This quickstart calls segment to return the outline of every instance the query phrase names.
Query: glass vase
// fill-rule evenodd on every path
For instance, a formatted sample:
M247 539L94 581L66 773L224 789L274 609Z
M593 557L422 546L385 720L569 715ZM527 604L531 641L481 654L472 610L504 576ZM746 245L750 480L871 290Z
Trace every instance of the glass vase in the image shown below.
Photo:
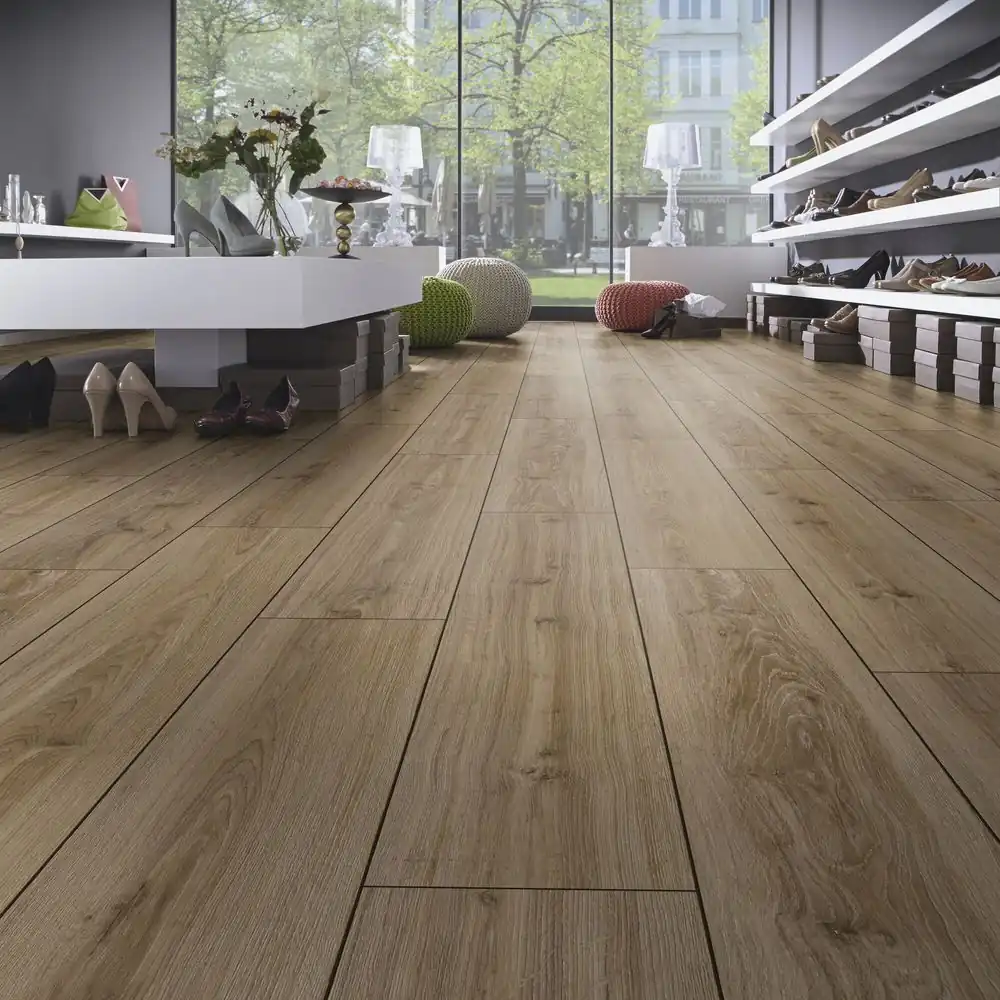
M281 202L280 180L269 174L255 176L254 181L261 204L256 223L257 232L273 239L278 253L283 256L293 255L301 242L294 232Z

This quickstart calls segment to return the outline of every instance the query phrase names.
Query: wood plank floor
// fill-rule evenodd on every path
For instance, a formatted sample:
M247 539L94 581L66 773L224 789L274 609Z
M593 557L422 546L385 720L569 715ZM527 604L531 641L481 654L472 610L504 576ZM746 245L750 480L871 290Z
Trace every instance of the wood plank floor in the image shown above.
M853 366L807 364L790 346L730 333L720 341L647 342L586 325L532 323L514 338L417 357L412 373L337 420L304 421L280 440L199 442L190 431L94 440L79 426L0 439L0 1000L669 1000L997 1000L1000 983L1000 413Z

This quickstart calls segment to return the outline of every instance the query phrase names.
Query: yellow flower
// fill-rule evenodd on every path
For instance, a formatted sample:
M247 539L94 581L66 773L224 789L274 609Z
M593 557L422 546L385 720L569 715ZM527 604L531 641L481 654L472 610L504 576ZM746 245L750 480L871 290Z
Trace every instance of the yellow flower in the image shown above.
M277 142L278 137L276 133L266 128L258 128L248 133L248 139L255 139L269 144L273 144Z

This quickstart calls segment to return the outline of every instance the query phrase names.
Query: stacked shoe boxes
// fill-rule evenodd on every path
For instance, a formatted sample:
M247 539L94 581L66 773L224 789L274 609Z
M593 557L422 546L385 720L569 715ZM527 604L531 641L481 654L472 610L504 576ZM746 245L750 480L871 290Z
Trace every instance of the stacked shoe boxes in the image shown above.
M953 364L956 354L955 319L931 314L918 314L916 318L916 335L914 357L915 370L914 379L917 385L939 391L952 392L954 388Z
M756 308L757 296L749 292L746 297L747 301L747 331L753 333L757 333Z
M961 398L981 404L994 404L994 384L993 375L996 357L996 328L995 324L974 320L955 322L956 346L956 357L953 363L954 383L954 393Z
M863 359L859 345L858 334L835 332L826 328L822 319L818 319L811 322L802 333L803 355L805 359L815 362L861 363Z
M797 344L801 344L803 332L813 320L811 317L775 316L770 318L768 327L771 337Z
M914 352L916 348L916 336L915 313L910 311L863 305L859 307L859 323L860 343L867 365L885 374L913 376L915 372Z
M391 384L400 375L400 346L399 313L392 313L373 317L368 320L369 333L367 374L369 389L381 389Z

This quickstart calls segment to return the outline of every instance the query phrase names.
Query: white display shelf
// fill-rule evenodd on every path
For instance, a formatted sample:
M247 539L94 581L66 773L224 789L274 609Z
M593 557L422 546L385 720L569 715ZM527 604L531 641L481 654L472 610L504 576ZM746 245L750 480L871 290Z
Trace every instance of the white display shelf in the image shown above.
M1000 19L997 15L997 0L948 0L939 7L890 40L804 100L786 111L751 137L750 142L753 146L793 145L807 138L813 121L822 117L832 125L900 90L1000 35Z
M21 236L26 240L36 239L80 240L140 244L157 244L174 245L174 235L166 234L120 231L80 227L27 223L23 223L20 227ZM0 236L13 237L17 235L17 224L12 222L0 222Z
M1000 318L1000 296L965 296L915 292L897 292L868 288L857 290L828 286L788 285L768 282L750 284L751 293L789 296L798 298L902 309L918 312L996 320Z
M753 184L750 193L765 194L800 191L849 176L869 168L928 151L996 128L1000 119L1000 77L978 85L966 91L884 126L802 163Z
M850 235L932 227L1000 218L1000 188L952 195L935 200L816 222L809 222L752 234L753 244L774 244L811 241Z

